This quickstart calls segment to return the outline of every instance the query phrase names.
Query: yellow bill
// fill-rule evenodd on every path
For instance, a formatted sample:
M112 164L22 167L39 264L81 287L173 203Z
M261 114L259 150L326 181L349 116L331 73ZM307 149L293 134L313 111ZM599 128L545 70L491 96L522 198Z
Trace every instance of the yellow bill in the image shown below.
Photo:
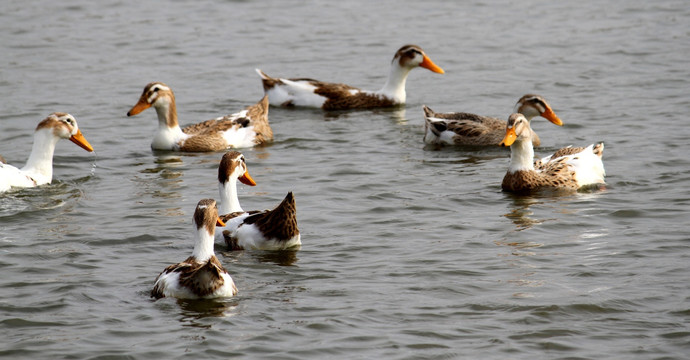
M425 55L422 62L419 66L430 70L437 73L444 74L444 70L435 64L430 58Z
M559 117L555 114L551 108L547 107L545 111L542 113L540 115L548 120L554 124L561 126L563 125L563 123Z
M137 104L133 107L131 109L127 114L127 116L133 116L138 114L152 106L143 98L141 98Z
M78 129L76 134L71 136L69 139L71 141L87 151L92 152L94 151L93 147L90 144L84 137L79 129Z
M517 136L514 127L512 127L507 129L506 134L504 138L499 144L499 146L511 146L517 138Z
M245 171L245 172L239 179L241 183L251 186L256 186L256 184L255 182L248 172L249 171Z

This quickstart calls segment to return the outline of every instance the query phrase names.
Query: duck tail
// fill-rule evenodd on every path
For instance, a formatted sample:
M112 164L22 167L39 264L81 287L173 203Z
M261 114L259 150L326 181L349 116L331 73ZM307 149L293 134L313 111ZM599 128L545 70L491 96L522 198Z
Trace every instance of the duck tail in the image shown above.
M255 70L260 77L261 77L264 90L265 93L277 85L282 83L280 79L270 77L260 69L256 68Z
M595 145L594 144L593 150L592 150L594 154L598 156L600 158L602 158L603 154L604 147L604 143L603 142Z
M427 106L425 105L423 105L423 108L424 114L426 118L433 117L434 117L435 113L434 111Z
M265 73L261 70L257 68L255 68L255 70L257 73L262 79L263 80L272 80L272 78L270 77Z

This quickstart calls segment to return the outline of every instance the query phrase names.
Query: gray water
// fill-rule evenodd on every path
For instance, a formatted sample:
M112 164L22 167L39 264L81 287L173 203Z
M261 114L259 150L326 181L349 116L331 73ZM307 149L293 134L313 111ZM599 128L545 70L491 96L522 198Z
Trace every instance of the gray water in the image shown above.
M22 166L30 151L34 126L52 111L71 112L96 151L93 155L64 140L57 145L53 185L0 194L0 355L5 358L58 359L248 358L285 359L675 359L690 358L690 216L690 170L687 116L690 109L690 8L685 1L337 1L23 1L9 0L0 5L0 153L11 163ZM269 146L243 150L257 187L240 186L240 200L245 209L272 208L291 190L295 193L303 245L299 252L227 252L220 242L215 250L240 289L236 298L213 301L151 300L148 295L155 277L165 266L183 260L192 252L192 211L200 198L218 198L215 174L222 153L186 154L153 152L149 146L157 123L152 109L130 119L125 115L149 81L163 81L174 89L182 125L232 113L262 98L262 88L254 67L276 76L311 77L375 90L383 85L393 53L407 42L420 45L447 74L443 75L416 68L407 81L408 103L403 109L328 113L313 110L269 109L276 142ZM516 100L526 92L544 95L565 124L561 129L537 117L532 124L543 140L536 155L545 155L561 146L605 142L606 189L575 194L519 197L499 191L510 156L505 149L440 148L423 145L422 103L438 111L466 111L507 118Z

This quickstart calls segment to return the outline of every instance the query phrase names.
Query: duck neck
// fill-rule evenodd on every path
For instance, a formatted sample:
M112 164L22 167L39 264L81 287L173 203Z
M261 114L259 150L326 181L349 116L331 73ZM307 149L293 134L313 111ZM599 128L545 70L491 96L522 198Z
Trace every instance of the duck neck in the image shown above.
M540 144L540 140L538 136L530 126L529 132L530 131L532 141L530 145L530 149L532 150L532 158L533 156L533 146L536 144L538 147ZM531 121L535 116L531 114L522 114L526 117L527 123L531 125Z
M169 150L174 148L180 140L186 138L186 136L182 131L178 123L176 107L174 99L170 101L157 101L155 107L158 119L159 125L152 144L152 148L156 149Z
M237 180L236 178L231 178L224 184L219 181L219 189L220 201L219 214L228 214L234 212L243 212L243 209L242 209L238 199L237 188L236 184Z
M34 140L31 153L26 164L21 170L34 179L38 185L51 182L53 168L52 164L55 147L59 138L53 135L51 129L40 129L34 133Z
M531 124L531 120L536 116L530 113L526 113L528 114L523 113L523 115L529 124L530 122Z
M509 172L513 173L517 171L524 170L531 171L529 170L534 170L534 152L532 143L531 139L517 139L511 146L511 159L509 168Z
M387 81L383 87L378 93L392 99L397 103L402 104L406 102L406 93L405 88L406 84L406 80L412 68L397 66L397 64L392 64Z
M197 228L195 234L195 244L192 256L196 258L197 261L201 262L205 262L209 260L214 254L214 234L210 234L205 226L200 226L202 227Z

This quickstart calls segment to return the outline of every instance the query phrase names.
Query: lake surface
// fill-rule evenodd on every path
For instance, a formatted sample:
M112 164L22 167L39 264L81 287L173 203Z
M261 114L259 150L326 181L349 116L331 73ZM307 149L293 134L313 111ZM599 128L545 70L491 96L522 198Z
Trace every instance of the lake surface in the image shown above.
M681 359L690 357L690 174L688 113L690 109L690 9L685 1L491 1L487 2L417 1L83 1L7 1L0 6L0 153L11 163L22 166L28 157L35 125L52 111L71 112L96 151L93 155L64 140L57 145L52 185L0 194L0 356L9 359L165 359L188 358L307 359ZM222 153L186 154L153 152L149 147L157 123L153 109L131 118L125 116L149 81L163 81L174 89L182 125L236 112L264 95L255 67L275 76L311 77L375 90L383 86L394 51L406 43L419 44L447 74L443 75L415 68L407 81L407 105L401 109L326 113L316 110L271 108L269 116L276 139L270 146L243 150L257 187L240 186L240 200L246 210L272 208L291 190L295 193L303 245L298 252L227 252L220 242L215 251L240 288L237 298L214 301L150 300L153 280L165 266L185 259L193 250L191 214L200 198L218 198L216 172ZM439 148L423 144L423 103L438 111L464 111L507 118L518 98L525 93L543 94L566 125L560 128L538 117L531 124L541 137L540 157L562 146L605 142L604 161L608 177L606 189L567 195L515 196L501 192L500 183L510 161L507 149Z

